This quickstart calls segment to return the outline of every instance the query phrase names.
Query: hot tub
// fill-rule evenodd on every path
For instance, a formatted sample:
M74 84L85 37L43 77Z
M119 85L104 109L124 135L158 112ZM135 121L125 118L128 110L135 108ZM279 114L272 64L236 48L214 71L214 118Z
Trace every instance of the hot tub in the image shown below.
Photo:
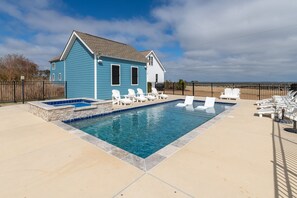
M89 98L75 98L73 99L65 99L55 100L39 101L29 102L29 111L34 114L42 118L47 121L64 120L69 120L73 119L91 117L98 114L107 113L112 111L112 100L97 100Z

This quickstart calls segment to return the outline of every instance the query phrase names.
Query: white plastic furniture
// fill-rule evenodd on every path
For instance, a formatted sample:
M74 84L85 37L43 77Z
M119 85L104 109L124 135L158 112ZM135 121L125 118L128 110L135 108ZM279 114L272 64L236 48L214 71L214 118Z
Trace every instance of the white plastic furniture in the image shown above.
M128 89L128 96L131 100L132 98L132 101L145 102L147 101L147 97L146 99L143 95L137 96L136 97L135 91L132 89Z
M158 98L161 99L167 99L168 97L169 96L163 93L164 92L158 93L158 92L156 88L152 88L152 95L153 95Z
M221 93L220 98L223 99L239 99L240 97L240 89L236 88L233 89L229 88L225 88L224 92Z
M118 104L118 105L122 104L126 105L128 104L132 104L132 100L129 99L128 96L124 96L124 98L122 98L121 94L120 96L120 91L118 90L114 90L116 89L112 90L112 103L114 104Z
M194 96L186 96L184 103L179 103L175 106L180 107L184 107L189 105L193 105Z
M140 88L137 88L137 95L142 97L146 97L148 100L155 100L156 98L156 97L150 94L145 95L143 92L144 91Z
M215 98L213 97L206 97L206 98L205 102L203 106L197 106L196 109L200 110L204 110L208 108L213 108L215 103Z

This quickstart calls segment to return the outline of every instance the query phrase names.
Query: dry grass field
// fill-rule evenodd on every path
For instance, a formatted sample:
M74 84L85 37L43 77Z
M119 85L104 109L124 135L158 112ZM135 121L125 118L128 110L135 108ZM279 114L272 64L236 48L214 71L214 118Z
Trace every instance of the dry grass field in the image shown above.
M63 98L64 96L64 82L52 83L48 81L26 81L24 84L24 95L25 101L36 100L48 99ZM0 102L7 102L22 101L22 86L21 82L15 82L15 83L11 81L12 82L0 82Z
M261 86L260 91L259 90L259 86L254 86L248 85L250 86L236 86L233 88L240 88L240 98L243 99L257 100L260 99L269 98L273 96L274 95L287 95L288 87L265 86ZM211 96L219 98L221 94L224 90L227 87L221 86L215 86L211 87L210 85L195 85L194 88L194 95L202 97ZM182 90L174 90L174 94L172 89L165 89L165 93L170 94L178 95L182 95ZM186 86L184 93L184 95L193 95L193 87L191 84L190 86Z

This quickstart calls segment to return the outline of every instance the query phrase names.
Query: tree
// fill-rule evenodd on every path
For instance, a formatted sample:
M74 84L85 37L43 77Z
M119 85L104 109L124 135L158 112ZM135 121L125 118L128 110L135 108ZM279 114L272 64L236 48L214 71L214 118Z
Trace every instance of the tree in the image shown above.
M20 80L20 76L25 76L25 80L30 80L36 77L38 73L38 65L26 58L22 55L16 54L9 54L2 57L0 59L0 80L12 81L13 80Z

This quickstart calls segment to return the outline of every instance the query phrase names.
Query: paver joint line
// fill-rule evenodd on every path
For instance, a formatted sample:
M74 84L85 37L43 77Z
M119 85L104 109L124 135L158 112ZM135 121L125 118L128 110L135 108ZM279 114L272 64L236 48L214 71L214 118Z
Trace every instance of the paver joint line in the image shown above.
M189 196L190 197L194 198L195 196L192 195L184 191L173 185L169 183L154 175L150 173L146 173L149 175L155 178L163 183L164 183L181 192Z
M145 173L144 173L141 175L129 184L117 193L113 196L111 197L116 197L117 196L129 187L135 183L139 180L144 176L147 174Z

